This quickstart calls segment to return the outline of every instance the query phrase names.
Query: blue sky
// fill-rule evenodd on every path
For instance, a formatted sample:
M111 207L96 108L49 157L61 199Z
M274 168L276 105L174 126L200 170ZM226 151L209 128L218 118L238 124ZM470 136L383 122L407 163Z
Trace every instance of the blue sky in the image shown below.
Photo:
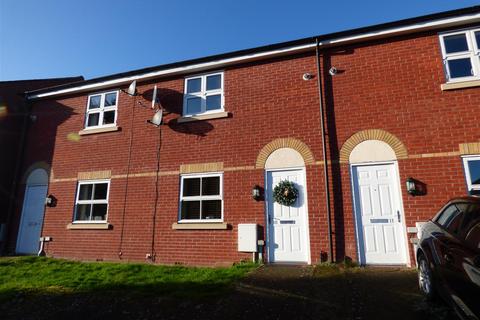
M156 1L150 0L0 0L0 80L10 80L83 75L87 79L140 68L285 41L326 33L391 21L480 4L478 1L455 0L350 1L338 0L333 1L231 0Z

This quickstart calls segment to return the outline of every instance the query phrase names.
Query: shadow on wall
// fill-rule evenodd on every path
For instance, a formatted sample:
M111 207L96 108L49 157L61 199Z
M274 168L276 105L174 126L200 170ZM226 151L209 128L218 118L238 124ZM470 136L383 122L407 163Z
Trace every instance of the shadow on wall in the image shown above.
M31 114L26 119L27 128L21 166L19 179L16 183L12 210L10 214L7 218L8 230L6 249L6 253L14 253L16 244L19 225L22 210L26 179L28 178L29 173L39 167L47 169L51 166L56 140L62 138L57 136L57 130L59 126L76 113L69 107L55 101L50 102L42 102L34 103L31 107ZM78 132L72 132L67 134L64 138L74 143L79 141ZM15 169L11 168L12 172Z
M331 190L333 190L331 199L333 202L333 211L332 218L334 222L333 234L334 238L334 245L335 249L334 253L336 261L341 261L345 259L345 228L344 205L341 166L338 161L339 157L339 149L335 113L335 105L332 81L332 75L328 73L331 67L332 69L331 58L332 55L339 55L352 54L354 50L346 50L337 52L327 52L323 55L322 64L324 83L326 129L328 140L328 146L330 153L331 182L332 182ZM337 74L341 74L345 72L344 70L337 70Z
M165 116L164 121L168 126L171 129L176 132L184 134L195 135L201 137L205 136L214 129L213 125L206 121L186 122L179 122L178 119L182 117L183 111L183 93L178 91L165 88L157 88L157 94L160 104L166 113ZM141 97L145 99L146 101L151 102L153 98L153 83L152 88L141 93Z

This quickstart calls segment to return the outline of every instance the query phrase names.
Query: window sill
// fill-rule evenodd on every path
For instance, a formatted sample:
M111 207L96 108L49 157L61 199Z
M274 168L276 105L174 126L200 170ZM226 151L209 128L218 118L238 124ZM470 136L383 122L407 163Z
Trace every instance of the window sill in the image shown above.
M86 135L101 133L118 131L120 130L120 127L116 126L111 126L109 127L105 127L90 129L84 129L78 132L79 136Z
M461 89L466 88L479 87L480 85L480 80L472 80L468 81L456 82L451 82L443 84L441 84L441 90L443 91Z
M173 223L172 225L172 229L177 230L224 230L228 229L228 224L226 223Z
M218 112L214 113L200 115L192 116L186 116L178 118L177 121L179 123L183 123L197 121L214 119L221 118L225 118L229 117L229 113L227 112Z
M106 222L104 223L70 223L67 225L67 229L74 230L107 230L112 228L112 225Z

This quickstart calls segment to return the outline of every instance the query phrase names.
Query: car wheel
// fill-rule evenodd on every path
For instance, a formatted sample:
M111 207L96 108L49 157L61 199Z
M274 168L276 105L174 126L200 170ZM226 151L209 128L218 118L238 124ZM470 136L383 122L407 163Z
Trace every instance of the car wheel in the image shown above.
M431 269L427 260L423 255L418 255L418 282L420 291L425 295L428 300L433 300L436 296L432 270Z

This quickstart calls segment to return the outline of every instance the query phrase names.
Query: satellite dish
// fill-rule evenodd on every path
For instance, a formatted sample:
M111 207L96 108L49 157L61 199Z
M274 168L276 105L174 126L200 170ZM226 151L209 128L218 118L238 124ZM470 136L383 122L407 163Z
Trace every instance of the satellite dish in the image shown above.
M130 85L127 91L125 92L131 96L135 96L136 94L136 80L134 80Z
M157 111L151 120L147 121L150 123L158 127L159 126L162 124L163 112L163 110L161 109Z
M151 108L154 109L155 109L155 105L157 102L157 85L155 85L153 91L152 103Z

